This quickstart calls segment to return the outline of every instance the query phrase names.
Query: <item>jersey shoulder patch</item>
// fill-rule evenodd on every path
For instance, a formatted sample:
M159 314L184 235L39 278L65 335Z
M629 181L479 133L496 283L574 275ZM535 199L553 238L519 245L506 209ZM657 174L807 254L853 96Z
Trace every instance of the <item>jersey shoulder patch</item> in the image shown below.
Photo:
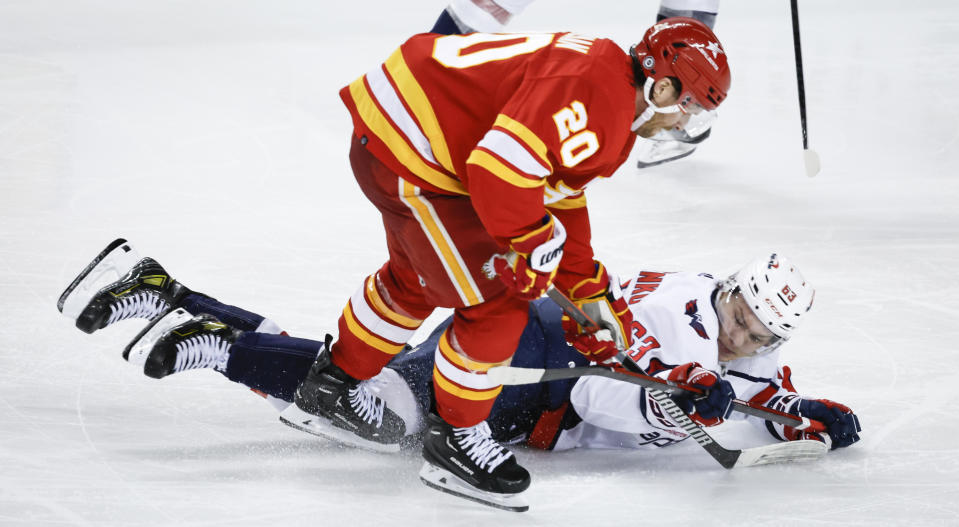
M701 339L710 340L702 321L702 316L699 312L699 309L697 303L697 299L693 299L686 302L685 309L685 315L690 318L689 325Z

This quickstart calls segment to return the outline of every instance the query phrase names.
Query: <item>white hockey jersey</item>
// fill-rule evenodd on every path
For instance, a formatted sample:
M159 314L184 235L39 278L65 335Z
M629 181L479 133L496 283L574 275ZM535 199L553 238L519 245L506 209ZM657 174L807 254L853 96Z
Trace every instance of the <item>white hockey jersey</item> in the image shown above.
M719 364L717 339L720 324L712 302L719 282L708 274L640 272L622 287L634 318L632 346L629 353L643 368L664 379L671 367L690 362L697 362L706 368L718 372L732 384L738 399L764 403L781 400L783 395L795 396L788 378L788 369L783 373L778 364L779 350L760 356L739 359ZM643 387L601 377L583 377L576 382L570 395L570 402L582 421L572 428L561 432L553 450L562 450L580 447L601 448L623 448L662 447L684 440L688 435L648 395ZM760 419L733 412L732 418L748 419L782 440L782 425L770 426Z

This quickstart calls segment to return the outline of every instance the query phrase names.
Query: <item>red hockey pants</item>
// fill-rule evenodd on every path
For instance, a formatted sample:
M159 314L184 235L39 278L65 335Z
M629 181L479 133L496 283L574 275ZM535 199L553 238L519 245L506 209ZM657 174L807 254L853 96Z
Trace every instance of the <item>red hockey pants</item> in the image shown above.
M434 385L439 415L452 426L463 427L476 425L487 417L502 387L487 381L486 371L491 367L509 362L528 318L528 302L512 295L498 279L486 279L481 267L492 255L507 250L489 236L473 209L469 196L440 194L420 188L401 178L369 153L358 138L354 136L350 154L352 169L363 192L381 213L386 233L389 259L380 270L369 277L349 301L338 322L339 337L332 349L333 362L354 378L363 379L374 377L403 347L423 321L437 307L454 308L454 320L441 339L435 354Z

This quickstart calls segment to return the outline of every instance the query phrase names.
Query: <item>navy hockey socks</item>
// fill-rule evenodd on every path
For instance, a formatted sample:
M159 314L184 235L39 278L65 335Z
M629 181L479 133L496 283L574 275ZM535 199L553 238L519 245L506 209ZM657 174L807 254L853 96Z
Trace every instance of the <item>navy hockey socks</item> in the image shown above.
M230 380L288 402L293 402L294 393L298 385L307 375L323 343L319 341L304 339L282 335L258 333L250 331L237 338L230 349L230 355L225 374Z
M265 318L260 315L235 306L224 304L209 296L198 293L191 293L182 299L177 306L185 309L190 313L196 315L204 313L212 315L222 322L236 329L243 331L256 331Z

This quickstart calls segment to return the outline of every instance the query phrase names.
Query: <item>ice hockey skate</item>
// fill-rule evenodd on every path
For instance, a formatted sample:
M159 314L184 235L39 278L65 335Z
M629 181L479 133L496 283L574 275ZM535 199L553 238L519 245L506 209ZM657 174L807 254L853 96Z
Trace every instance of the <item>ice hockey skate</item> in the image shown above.
M637 159L638 168L643 169L688 157L696 150L697 146L710 136L712 123L716 120L716 111L702 111L697 114L690 114L682 128L667 130L661 130L649 139L638 138L636 143Z
M428 486L441 491L493 507L518 512L527 511L529 507L522 493L529 487L531 480L528 471L518 464L514 455L491 437L490 428L485 421L475 426L467 428L455 428L445 422L437 415L432 414L428 417L427 428L423 441L423 455L426 460L419 473L421 480Z
M352 378L332 363L329 350L333 339L327 334L323 347L305 380L297 387L293 404L280 414L280 420L291 427L339 442L374 451L391 453L400 451L400 442L406 431L406 425L402 418L386 406L385 401L374 394L365 383Z
M693 154L698 144L666 139L663 140L651 139L637 142L637 167L641 169L652 167L685 158Z
M147 257L136 261L132 261L128 244L121 240L117 240L101 253L74 281L62 295L58 306L65 315L75 319L77 328L87 333L92 333L122 320L140 318L152 321L168 312L178 300L191 291L171 278L162 266L152 258ZM112 279L103 285L104 277ZM101 285L97 291L92 288L97 284Z
M211 368L224 373L229 356L229 348L241 332L230 327L208 314L193 316L182 308L178 308L157 319L148 325L124 350L123 357L133 364L142 367L145 375L159 379L172 374L194 369Z
M57 307L59 311L72 320L76 320L80 314L94 296L104 287L121 278L140 260L140 256L126 240L121 237L112 242L91 261L79 274L64 291L58 299Z

